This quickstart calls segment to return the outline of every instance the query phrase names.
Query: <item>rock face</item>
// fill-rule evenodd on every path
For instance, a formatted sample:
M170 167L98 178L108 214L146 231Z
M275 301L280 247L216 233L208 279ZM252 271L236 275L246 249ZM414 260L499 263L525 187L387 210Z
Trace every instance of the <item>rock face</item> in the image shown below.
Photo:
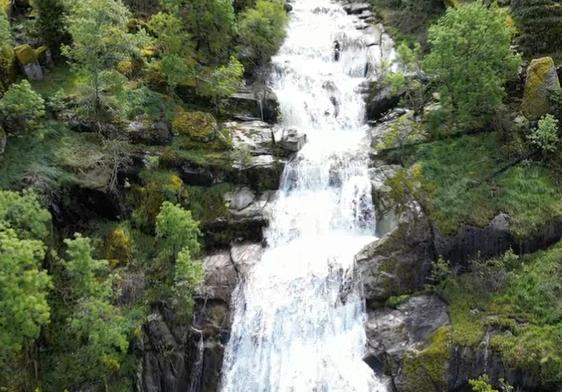
M389 111L398 105L401 97L404 93L403 91L393 91L391 87L383 83L376 82L371 85L367 99L367 105L366 109L367 115L367 119L371 121L375 121L380 119Z
M142 336L136 348L141 358L141 362L137 371L136 390L140 392L183 392L187 391L216 392L219 388L224 349L229 337L230 329L230 302L234 289L249 267L259 260L263 251L260 244L247 243L234 246L229 250L219 251L204 258L203 262L206 274L205 281L196 296L196 306L193 323L190 327L177 321L172 310L164 304L153 310L142 332Z
M532 60L527 70L527 77L522 105L522 110L526 117L532 120L536 120L550 111L550 106L549 97L552 92L561 90L560 84L554 63L551 57L545 57Z
M446 304L436 296L430 295L422 295L420 296L412 297L394 309L384 308L369 312L366 328L368 343L368 352L365 360L375 371L384 372L394 378L399 378L399 370L405 353L409 350L415 350L425 346L436 331L440 328L450 323Z
M376 307L390 297L414 292L422 287L431 268L431 263L435 256L431 235L431 231L427 222L423 217L411 222L402 222L398 227L381 239L365 247L356 257L357 270L363 285L364 293L368 306Z
M271 123L275 123L279 116L279 105L276 94L267 86L254 85L239 90L228 99L226 110L232 116L241 120L256 119Z
M154 122L138 117L127 126L127 131L132 143L138 144L155 145L168 145L172 140L172 136L169 125L165 120L162 120Z
M33 80L44 80L44 73L42 68L38 60L39 54L44 50L40 48L36 50L27 44L15 46L14 50L18 63L24 73L28 79Z

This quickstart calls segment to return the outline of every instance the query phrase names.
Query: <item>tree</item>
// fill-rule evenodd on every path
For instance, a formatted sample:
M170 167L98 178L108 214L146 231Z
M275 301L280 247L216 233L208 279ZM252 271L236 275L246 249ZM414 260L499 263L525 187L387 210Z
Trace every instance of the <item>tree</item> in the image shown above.
M248 9L242 13L239 25L239 37L238 54L247 71L252 70L256 67L267 63L270 59L278 50L286 36L285 28L288 18L283 6L283 2L278 0L258 0L255 7Z
M213 102L217 111L219 111L219 104L220 100L229 96L236 92L241 83L244 72L244 67L235 56L231 56L229 63L210 70L210 75L201 82L200 83L199 94L204 97L210 98Z
M62 323L56 327L59 333L56 337L58 341L57 359L53 361L57 378L57 388L75 389L71 386L81 384L87 381L94 382L103 381L106 390L109 390L108 381L119 370L127 355L131 325L123 315L121 310L113 304L112 277L109 273L108 261L96 259L92 256L93 250L92 243L89 238L76 234L74 238L65 240L67 247L67 258L62 262L68 277L68 288L59 290L67 293L61 313L68 316L58 322Z
M64 18L65 8L63 0L33 0L33 6L37 13L37 26L42 38L43 38L54 55L59 55L61 50L61 45L64 43L68 43L70 38L64 26Z
M198 239L201 233L198 227L198 223L193 219L190 211L187 211L178 205L165 201L162 205L160 212L156 219L156 236L160 245L161 253L166 256L175 257L180 250L187 248L189 252L192 256L197 256L200 251L200 247Z
M69 33L72 37L72 45L63 47L63 54L72 60L75 71L85 76L89 87L84 95L89 114L99 117L103 108L107 110L107 102L104 102L104 95L122 84L121 78L116 78L115 65L120 61L135 53L141 43L146 42L143 32L136 34L128 33L127 24L130 17L130 13L120 0L80 0L72 3L66 21Z
M156 37L155 43L161 55L159 60L155 61L156 65L165 76L169 89L168 93L173 93L177 85L194 77L195 71L194 51L191 37L185 29L181 19L175 14L161 12L151 17L148 26Z
M156 220L156 235L159 242L159 254L160 280L169 291L173 298L176 309L181 316L188 318L191 314L195 289L203 280L204 274L202 262L193 260L199 255L200 249L198 238L200 234L197 222L193 220L190 212L185 210L180 206L165 201Z
M559 47L560 37L562 37L562 2L559 0L512 0L511 5L512 13L516 21L520 31L519 41L526 52L530 55L551 53L557 51Z
M36 194L30 191L25 191L21 193L17 192L0 190L0 221L6 227L14 230L20 239L31 239L44 241L48 238L50 231L51 216L49 212L42 207Z
M12 356L20 352L25 345L29 343L39 335L40 328L49 322L50 316L50 308L47 302L48 291L51 286L51 279L40 266L45 254L44 244L40 240L20 239L14 229L8 227L4 222L0 220L0 360L0 365L10 360Z
M216 62L217 58L219 63L228 58L228 50L236 29L234 9L233 10L232 0L189 0L183 5L182 11L188 32L191 34L195 42L195 48L202 60L212 62Z
M7 15L5 11L0 8L0 46L4 47L5 46L10 46L13 42L13 40L10 29L10 23Z
M429 29L429 41L431 45L431 51L424 62L426 71L433 77L440 95L443 109L448 115L449 120L458 126L467 129L480 127L486 124L500 106L505 95L504 85L509 78L515 76L520 59L512 51L510 47L513 31L508 25L506 12L495 5L487 7L478 1L473 3L461 5L457 8L449 8L443 17Z
M498 390L494 389L492 385L490 385L489 381L490 381L488 376L487 375L483 375L475 379L473 379L469 380L469 383L472 388L472 392L498 392Z
M33 90L27 79L20 82L20 83L11 85L4 95L0 100L0 113L2 117L0 124L4 126L6 130L13 132L18 132L22 130L27 131L35 129L39 125L39 121L45 114L45 104L43 98Z

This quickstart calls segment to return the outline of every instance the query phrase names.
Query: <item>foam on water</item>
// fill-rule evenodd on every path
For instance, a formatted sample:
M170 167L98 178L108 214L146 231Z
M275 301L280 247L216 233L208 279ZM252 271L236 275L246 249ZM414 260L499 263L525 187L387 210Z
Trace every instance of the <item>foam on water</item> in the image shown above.
M272 86L279 98L284 126L299 128L307 134L308 142L298 155L285 169L279 194L270 211L271 223L266 232L268 247L263 256L237 288L233 296L233 320L231 336L225 352L222 385L222 392L367 392L386 391L385 387L363 360L366 345L364 304L351 281L355 254L365 245L375 239L375 218L371 197L371 186L368 175L368 144L365 139L364 102L358 87L366 78L366 63L373 64L379 60L363 41L362 33L354 27L358 19L346 14L340 5L329 0L296 0L291 16L287 38L279 53L273 60ZM339 61L334 61L334 40L341 42L342 50Z

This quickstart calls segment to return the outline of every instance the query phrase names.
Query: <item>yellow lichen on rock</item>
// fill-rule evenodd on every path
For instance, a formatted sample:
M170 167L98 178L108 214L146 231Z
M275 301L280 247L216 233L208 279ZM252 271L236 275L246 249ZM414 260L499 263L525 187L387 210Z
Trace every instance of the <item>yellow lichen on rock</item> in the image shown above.
M215 138L218 129L218 125L216 120L213 115L203 112L188 112L183 110L179 110L173 119L172 126L173 131L178 135L187 136L191 139L199 141L209 141Z
M20 64L25 65L33 62L37 60L37 54L36 50L32 48L29 44L24 44L15 47L14 50L15 55Z
M551 106L549 97L552 92L561 89L560 84L553 59L550 57L545 57L532 60L527 70L527 77L522 105L522 111L528 119L535 120L550 112Z

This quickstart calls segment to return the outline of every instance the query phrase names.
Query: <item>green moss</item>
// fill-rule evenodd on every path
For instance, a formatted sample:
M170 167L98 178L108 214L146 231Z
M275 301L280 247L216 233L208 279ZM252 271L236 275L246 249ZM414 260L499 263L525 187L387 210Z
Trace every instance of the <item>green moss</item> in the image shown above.
M25 44L14 47L15 55L19 62L24 65L37 61L37 52L28 44Z
M392 296L388 298L385 302L385 306L387 307L396 308L400 305L405 303L409 300L411 296L406 294L407 295Z
M434 334L429 345L421 351L417 352L409 352L405 355L403 369L405 382L402 390L406 392L433 392L437 390L447 390L447 374L449 358L449 352L450 340L448 327L440 327Z
M219 219L223 219L229 217L229 211L225 202L225 194L233 189L230 184L225 183L209 187L188 187L189 197L189 208L192 212L195 219L199 221L202 225L213 222Z
M508 280L498 292L477 294L482 291L473 287L474 283L483 278L478 273L471 272L450 280L443 286L443 294L450 306L452 340L456 345L474 347L482 341L485 330L492 331L491 346L511 368L524 370L537 378L545 390L557 390L556 387L562 385L562 301L562 285L559 280L562 275L562 241L550 249L518 259L518 263L505 268L509 269Z

